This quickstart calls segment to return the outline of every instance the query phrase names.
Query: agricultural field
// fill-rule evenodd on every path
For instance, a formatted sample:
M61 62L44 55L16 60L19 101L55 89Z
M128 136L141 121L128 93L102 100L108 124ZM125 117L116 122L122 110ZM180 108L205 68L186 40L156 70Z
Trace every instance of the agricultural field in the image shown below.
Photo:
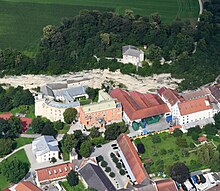
M198 18L199 8L198 0L116 0L118 1L112 0L3 0L5 1L0 0L0 49L7 48L16 48L29 54L37 51L37 46L42 35L42 28L48 24L56 25L60 23L62 19L66 17L71 18L78 14L80 10L84 9L105 11L106 10L115 12L118 14L123 14L126 9L130 9L134 11L135 14L148 15L157 12L161 15L164 22L168 23L172 21L176 18L195 20Z

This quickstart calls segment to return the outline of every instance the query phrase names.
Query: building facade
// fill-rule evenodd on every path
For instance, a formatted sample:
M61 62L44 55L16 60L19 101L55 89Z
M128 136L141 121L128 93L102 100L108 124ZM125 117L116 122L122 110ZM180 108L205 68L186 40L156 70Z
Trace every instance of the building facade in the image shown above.
M51 160L53 157L58 160L59 159L59 155L60 149L59 151L58 143L54 138L53 136L42 136L40 137L35 139L32 143L32 151L34 154L38 163L46 162L47 161L51 161Z
M118 102L111 98L107 93L100 89L99 94L99 99L97 103L90 104L86 105L80 107L79 111L80 119L80 123L86 127L86 128L99 127L104 127L107 125L117 122L121 122L122 120L122 108L120 102Z

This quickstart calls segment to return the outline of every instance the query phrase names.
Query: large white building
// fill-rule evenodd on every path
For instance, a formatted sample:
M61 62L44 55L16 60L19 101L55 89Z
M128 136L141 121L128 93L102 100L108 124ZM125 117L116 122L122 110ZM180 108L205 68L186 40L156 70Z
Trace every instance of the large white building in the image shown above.
M131 63L132 64L139 67L142 67L142 61L144 61L144 53L143 51L136 48L135 46L127 45L128 46L123 46L122 49L122 53L123 59L121 61L125 64Z
M201 126L205 125L209 123L214 123L214 119L213 118L215 114L219 111L218 106L216 101L207 89L200 90L183 94L181 95L179 94L174 90L167 88L162 87L159 91L158 89L158 93L161 98L168 106L171 111L172 115L172 120L174 124L178 124L183 126L183 127L187 129L191 127L193 127L197 125Z
M40 137L35 139L32 143L32 151L34 154L38 163L46 162L47 161L51 161L51 160L53 157L57 159L58 161L59 157L59 149L57 140L52 136L42 136Z
M36 96L35 99L35 115L38 116L45 117L51 121L56 121L60 120L64 122L64 118L63 115L64 111L68 108L75 108L79 111L80 102L79 104L79 99L84 98L88 98L88 96L86 93L86 86L72 87L67 84L69 83L56 83L52 84L47 84L41 87L40 91L42 92Z

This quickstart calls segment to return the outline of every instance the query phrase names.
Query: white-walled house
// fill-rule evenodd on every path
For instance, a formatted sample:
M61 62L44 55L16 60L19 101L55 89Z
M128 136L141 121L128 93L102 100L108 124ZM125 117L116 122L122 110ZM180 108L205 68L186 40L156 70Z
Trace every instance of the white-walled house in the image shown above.
M132 64L139 67L142 67L142 61L144 61L144 53L143 51L136 48L135 46L127 45L128 46L123 46L122 49L122 53L123 59L121 61L125 64L131 63Z
M53 157L57 159L58 161L59 157L59 153L60 151L59 149L57 140L52 136L43 136L36 138L32 143L32 151L34 154L38 163L46 162L47 161L51 161L51 160Z

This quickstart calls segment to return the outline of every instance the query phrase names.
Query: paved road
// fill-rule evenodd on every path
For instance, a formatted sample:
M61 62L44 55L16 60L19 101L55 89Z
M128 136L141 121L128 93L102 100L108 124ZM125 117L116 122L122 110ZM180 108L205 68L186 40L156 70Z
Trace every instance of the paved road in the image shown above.
M37 138L41 136L41 134L20 134L20 137L27 138Z

